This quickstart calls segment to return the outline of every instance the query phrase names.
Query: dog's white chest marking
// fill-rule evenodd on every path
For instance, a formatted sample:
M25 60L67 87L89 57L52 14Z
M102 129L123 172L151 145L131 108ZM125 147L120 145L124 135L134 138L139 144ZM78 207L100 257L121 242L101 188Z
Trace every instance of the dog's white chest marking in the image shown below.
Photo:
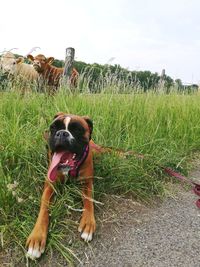
M62 167L59 169L60 171L65 177L67 180L69 178L69 174L70 168L69 166L64 166L66 167Z

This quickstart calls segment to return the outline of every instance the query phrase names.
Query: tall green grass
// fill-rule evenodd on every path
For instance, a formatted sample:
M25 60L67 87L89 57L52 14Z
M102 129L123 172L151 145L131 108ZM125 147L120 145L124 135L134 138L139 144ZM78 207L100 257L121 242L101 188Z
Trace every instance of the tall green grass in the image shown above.
M95 191L94 198L101 201L103 193L122 194L127 193L143 201L149 201L153 196L164 196L164 184L168 179L157 165L170 166L184 173L187 172L187 160L191 153L200 149L200 94L184 95L173 93L167 95L150 93L144 94L75 94L67 94L62 91L54 96L47 96L43 94L28 93L23 96L15 92L8 92L0 93L0 219L1 241L4 248L13 246L19 248L20 252L25 252L24 245L27 237L33 228L39 208L43 184L47 170L47 163L45 143L43 139L43 133L48 127L55 113L59 111L82 115L88 115L93 119L94 125L93 139L97 143L106 146L128 150L132 150L145 155L144 160L133 155L125 159L114 154L101 156L95 160L95 180L94 185ZM73 234L79 224L74 220L74 212L68 207L81 208L80 185L75 181L64 185L56 184L54 201L50 209L51 219L49 236L47 246L47 251L57 251L70 263L73 259L72 252L77 243L78 235L74 238ZM25 261L24 253L19 254L19 261Z

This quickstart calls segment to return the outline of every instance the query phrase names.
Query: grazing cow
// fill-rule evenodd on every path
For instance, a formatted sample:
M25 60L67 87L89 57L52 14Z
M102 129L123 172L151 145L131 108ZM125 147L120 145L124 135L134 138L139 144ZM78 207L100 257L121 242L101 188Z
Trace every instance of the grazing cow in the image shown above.
M1 69L3 73L7 73L11 75L18 76L18 75L22 77L22 79L28 81L33 82L38 80L39 79L39 75L32 65L24 63L23 60L24 60L22 57L16 58L14 54L10 52L6 52L8 53L3 54L0 59L0 69Z
M53 63L54 59L53 57L46 58L44 55L40 54L35 57L31 56L33 55L28 55L27 57L32 63L33 61L33 66L35 69L39 74L47 85L52 86L53 86L53 89L56 90L60 84L60 81L63 76L64 68L58 68L54 66L50 65ZM74 67L72 70L72 73L70 77L70 85L74 87L77 85L77 81L79 73L78 72Z

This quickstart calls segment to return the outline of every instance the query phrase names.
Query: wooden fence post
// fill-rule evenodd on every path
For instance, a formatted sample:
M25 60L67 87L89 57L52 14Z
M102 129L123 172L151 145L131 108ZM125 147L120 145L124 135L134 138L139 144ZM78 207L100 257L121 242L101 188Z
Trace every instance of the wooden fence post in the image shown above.
M165 69L163 69L161 73L160 78L158 84L158 91L163 91L164 90L165 82Z
M69 81L69 79L71 75L73 66L75 53L75 49L71 47L67 48L66 49L65 63L63 75L64 81L70 82Z

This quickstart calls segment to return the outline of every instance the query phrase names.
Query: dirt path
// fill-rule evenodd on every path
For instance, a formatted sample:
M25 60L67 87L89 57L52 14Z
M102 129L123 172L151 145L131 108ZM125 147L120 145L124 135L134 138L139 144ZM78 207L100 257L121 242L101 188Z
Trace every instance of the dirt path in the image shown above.
M85 248L81 258L85 258L81 266L99 267L103 266L116 267L168 267L200 267L200 210L193 204L197 198L191 191L179 190L180 192L174 197L168 197L160 207L148 209L133 202L131 200L115 199L115 210L112 210L113 202L110 206L110 212L107 211L102 217L103 222L101 227L98 228L98 233L92 243ZM195 171L190 175L200 181L200 165L198 170Z
M105 197L104 206L98 206L96 214L98 227L94 239L91 243L87 244L80 242L76 251L83 264L75 264L75 266L84 267L171 267L200 267L200 210L193 204L197 198L191 191L183 190L178 183L172 187L179 192L167 198L160 206L156 205L152 208L148 208L130 199L125 199L114 196ZM68 266L57 254L47 254L33 266L44 267L61 267ZM17 267L25 267L25 265L18 262L11 256L0 253L0 267L8 266ZM197 168L190 176L200 181L200 163ZM77 233L76 241L80 235Z

